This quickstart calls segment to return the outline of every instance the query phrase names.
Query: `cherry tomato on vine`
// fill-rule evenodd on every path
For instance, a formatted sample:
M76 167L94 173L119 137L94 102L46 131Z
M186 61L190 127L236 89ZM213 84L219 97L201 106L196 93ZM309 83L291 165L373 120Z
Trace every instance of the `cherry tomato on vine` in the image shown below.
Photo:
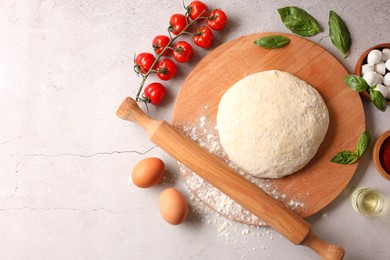
M154 104L152 105L157 105L162 102L166 94L166 90L164 86L160 83L156 82L154 82L145 87L144 91L145 101L145 102L150 103Z
M170 26L169 24L168 30L172 32L174 35L178 35L180 32L184 30L187 25L188 21L187 17L185 15L181 14L173 14L170 18Z
M209 15L207 21L208 26L212 29L218 31L222 30L225 26L227 22L227 17L225 12L220 9L215 9L217 10L213 10Z
M208 49L210 48L213 42L214 38L213 34L210 28L206 26L200 26L193 35L193 40L196 45L203 48Z
M194 20L201 15L201 17L207 17L208 15L208 9L207 5L200 1L193 1L186 7L187 11L188 15L189 15L190 19ZM199 21L204 20L200 18Z
M157 72L157 76L162 80L168 80L175 76L177 72L177 68L175 63L171 60L169 59L164 59L158 63L156 67Z
M173 52L173 57L180 63L184 63L189 61L194 53L192 46L187 42L185 41L179 41L176 45Z
M146 74L149 71L155 60L155 58L153 54L144 52L145 53L141 53L136 56L135 61L134 70L138 73Z
M168 36L164 35L159 35L155 37L152 42L152 46L154 50L157 54L161 54L164 48L169 44L170 40L170 39ZM167 56L169 55L171 50L168 47L161 56Z

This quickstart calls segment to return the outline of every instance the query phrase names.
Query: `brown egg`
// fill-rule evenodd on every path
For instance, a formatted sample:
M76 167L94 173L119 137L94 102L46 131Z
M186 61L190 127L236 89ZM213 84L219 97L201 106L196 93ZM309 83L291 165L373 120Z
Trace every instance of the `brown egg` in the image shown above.
M186 218L188 214L188 204L183 195L177 190L173 188L167 188L161 193L159 201L159 207L160 213L164 220L173 225L177 225L183 222Z
M135 185L141 188L148 188L153 186L160 182L162 178L165 171L165 165L163 161L159 158L151 157L152 158L147 158L140 161L135 165L132 171L132 180Z

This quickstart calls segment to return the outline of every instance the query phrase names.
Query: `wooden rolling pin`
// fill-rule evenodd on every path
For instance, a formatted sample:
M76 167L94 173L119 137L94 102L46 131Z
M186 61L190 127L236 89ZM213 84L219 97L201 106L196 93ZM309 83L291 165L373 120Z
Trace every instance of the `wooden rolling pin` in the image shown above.
M322 259L342 259L344 255L344 250L339 246L327 243L317 237L311 229L310 224L294 212L284 207L282 203L274 199L251 182L228 166L222 161L201 147L194 141L179 132L167 122L155 120L146 115L132 98L128 97L122 103L117 111L117 116L122 119L130 121L139 125L145 129L152 141L190 169L245 208L255 215L295 244L308 246L322 257Z

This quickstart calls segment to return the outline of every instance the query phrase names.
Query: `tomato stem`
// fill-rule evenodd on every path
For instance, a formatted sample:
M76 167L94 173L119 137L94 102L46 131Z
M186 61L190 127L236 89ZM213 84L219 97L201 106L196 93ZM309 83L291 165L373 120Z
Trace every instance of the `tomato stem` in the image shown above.
M188 11L189 7L189 6L186 5L184 0L182 2L182 3L185 10L187 10L186 14L188 14L189 10Z
M181 32L184 34L192 35L192 33L185 31Z
M182 47L176 47L178 48L174 48L173 51L175 51L177 53L183 53L183 51L184 51Z
M208 19L210 21L217 19L218 17L218 16L214 14L210 17L206 17L206 19Z
M199 15L199 16L187 24L186 26L181 32L174 36L172 36L171 32L168 26L168 32L170 40L168 43L163 49L155 58L155 60L151 66L148 72L144 74L141 73L142 77L142 79L136 96L136 100L137 102L141 101L145 103L146 104L145 100L140 97L143 88L147 79L151 73L155 73L156 71L154 68L158 61L168 48L173 48L169 46L178 38L185 33L190 34L192 33L187 32L187 29L191 27L194 23L200 19L205 18L201 16L204 11Z

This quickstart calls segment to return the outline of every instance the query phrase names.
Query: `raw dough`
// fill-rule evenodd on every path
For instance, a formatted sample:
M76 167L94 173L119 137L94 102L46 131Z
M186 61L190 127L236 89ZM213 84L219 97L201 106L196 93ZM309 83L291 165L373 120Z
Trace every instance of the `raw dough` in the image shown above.
M326 134L329 123L329 115L326 105L318 91L302 80L286 72L271 70L256 73L245 77L234 84L222 97L217 111L217 125L220 141L230 160L244 171L256 177L271 178L280 178L298 171L308 163L316 153Z

